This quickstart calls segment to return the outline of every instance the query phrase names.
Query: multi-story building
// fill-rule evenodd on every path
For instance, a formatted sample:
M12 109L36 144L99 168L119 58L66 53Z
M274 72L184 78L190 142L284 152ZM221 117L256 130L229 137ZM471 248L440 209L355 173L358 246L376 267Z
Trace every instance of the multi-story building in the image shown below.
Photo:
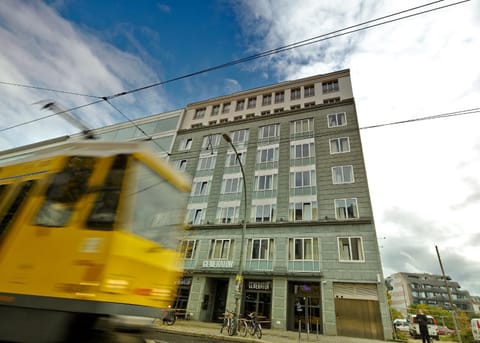
M225 309L234 309L237 273L243 269L240 308L242 313L256 311L262 320L273 328L296 330L300 322L306 321L325 334L378 338L390 337L391 330L376 234L349 71L341 71L272 85L198 102L188 105L173 147L170 161L192 176L193 186L189 202L187 220L191 227L183 243L185 258L185 274L176 306L184 306L197 320L218 321ZM231 143L224 139L222 135L229 135Z
M396 309L406 316L410 305L424 304L428 305L439 306L445 309L452 309L448 293L447 286L450 292L453 304L457 309L465 311L471 311L473 310L469 292L464 290L460 290L460 286L458 282L453 281L450 276L446 276L447 281L447 285L442 275L437 275L425 273L410 273L401 272L390 275L387 279L389 286L389 290L391 297L391 307Z

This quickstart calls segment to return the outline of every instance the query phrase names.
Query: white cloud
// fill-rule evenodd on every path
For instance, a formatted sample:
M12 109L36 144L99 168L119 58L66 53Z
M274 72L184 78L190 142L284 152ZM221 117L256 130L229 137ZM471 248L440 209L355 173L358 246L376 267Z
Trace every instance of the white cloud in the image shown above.
M366 130L362 130L362 140L378 235L388 237L381 250L383 266L386 274L402 271L438 272L434 245L439 244L450 250L445 257L446 261L462 261L461 265L450 264L450 272L464 288L468 285L474 293L480 294L480 286L475 279L479 239L474 240L476 217L472 205L478 201L478 166L480 162L479 139L480 116L476 113L453 118L432 120ZM364 126L434 115L451 111L480 107L478 100L480 73L475 67L478 63L480 42L479 3L471 2L425 14L273 56L268 62L279 80L291 79L350 67L360 126ZM246 40L255 39L252 50L259 51L278 47L422 4L418 1L399 2L366 0L361 2L348 1L332 5L324 2L310 1L299 3L286 0L245 2L241 9ZM261 69L266 62L260 61L257 67ZM441 2L442 6L451 2Z

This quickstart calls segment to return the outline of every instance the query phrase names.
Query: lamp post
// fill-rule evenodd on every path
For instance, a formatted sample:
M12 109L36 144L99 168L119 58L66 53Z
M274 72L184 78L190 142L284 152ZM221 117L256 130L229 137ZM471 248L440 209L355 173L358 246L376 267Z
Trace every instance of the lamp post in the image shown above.
M234 312L238 320L240 316L240 300L242 295L243 275L244 246L244 242L246 233L247 209L247 194L245 176L243 165L240 158L238 153L229 135L224 133L222 136L225 141L230 144L234 151L237 160L240 166L242 175L243 183L244 204L243 227L242 225L241 242L240 257L238 274L236 275L235 298L235 307ZM235 326L235 331L237 330L237 326Z

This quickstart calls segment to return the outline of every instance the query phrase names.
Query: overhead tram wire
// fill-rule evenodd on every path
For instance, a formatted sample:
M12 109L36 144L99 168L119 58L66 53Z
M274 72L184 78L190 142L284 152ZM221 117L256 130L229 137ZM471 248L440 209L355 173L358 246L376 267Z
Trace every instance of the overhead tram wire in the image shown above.
M58 93L62 93L64 94L80 96L94 98L98 99L102 99L102 97L86 94L81 93L62 90L48 88L46 87L35 86L22 84L3 81L0 81L0 84L19 87L25 88L29 88L38 90L47 91Z
M472 0L464 0L418 12L397 18L366 26L364 25L388 18L396 16L403 13L409 12L444 1L446 0L439 0L401 11L357 24L304 40L249 56L221 64L183 75L163 81L158 82L131 90L122 92L112 95L106 98L111 99L163 85L209 72L247 62L264 57L305 46L361 31L401 20L424 14L438 10L454 6L471 1ZM356 27L356 30L349 30Z
M14 85L22 87L47 90L47 91L60 92L68 94L94 97L101 100L66 110L70 111L95 104L101 101L106 101L113 106L109 100L123 96L170 83L216 70L232 66L275 54L335 38L345 35L365 30L371 28L431 12L471 1L472 0L464 0L418 12L379 23L362 27L361 26L381 20L392 17L436 4L446 0L438 0L426 4L414 7L391 14L357 24L341 29L290 44L232 61L183 75L170 79L127 91L123 91L109 96L100 97L39 87L3 82L0 83ZM42 117L35 120L0 129L1 132L11 129L50 117L57 114L54 114ZM357 27L361 27L354 30L349 30ZM121 113L118 108L114 108ZM123 116L127 117L122 113Z

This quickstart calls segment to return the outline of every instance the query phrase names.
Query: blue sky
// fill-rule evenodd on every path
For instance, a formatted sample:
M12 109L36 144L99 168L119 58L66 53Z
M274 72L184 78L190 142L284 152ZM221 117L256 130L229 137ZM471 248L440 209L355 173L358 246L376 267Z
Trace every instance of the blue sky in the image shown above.
M478 254L480 238L477 216L480 200L480 120L479 107L480 73L478 67L480 55L480 1L459 2L444 0L423 8L425 10L447 5L453 6L388 24L185 79L112 100L113 104L132 119L180 108L195 101L274 83L350 68L360 127L431 116L461 110L476 109L473 113L447 118L362 130L362 141L385 276L400 271L440 273L434 245L439 247L447 273L473 293L480 294ZM105 96L170 79L417 6L428 4L419 0L349 0L338 3L318 0L159 1L1 0L0 5L0 150L77 132L77 128L57 117L38 119L50 114L42 111L38 102L52 99L69 108L85 105ZM126 120L104 101L72 112L94 128ZM39 87L76 93L71 94L24 87L18 85ZM34 120L28 125L12 126Z

